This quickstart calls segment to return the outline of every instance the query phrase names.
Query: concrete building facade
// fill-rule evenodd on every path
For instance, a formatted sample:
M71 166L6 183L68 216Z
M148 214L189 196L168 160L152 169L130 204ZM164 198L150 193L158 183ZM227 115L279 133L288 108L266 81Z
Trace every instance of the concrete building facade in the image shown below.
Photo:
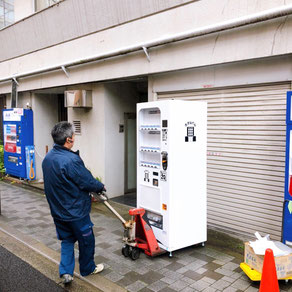
M292 41L289 36L292 26L292 0L189 1L185 0L150 1L136 0L102 0L98 1L74 0L64 0L35 13L35 1L15 1L15 23L0 30L0 95L9 108L11 104L11 81L14 77L18 83L18 107L31 106L34 111L34 128L38 179L42 179L41 164L47 147L53 147L49 133L54 123L64 118L80 127L76 140L76 146L89 169L105 183L110 197L118 196L135 189L135 120L136 104L141 101L167 99L203 100L208 102L208 195L208 224L227 231L250 235L257 231L263 234L269 233L273 239L280 239L284 185L286 92L291 89L292 71L291 61ZM73 89L92 91L92 109L63 107L64 92Z

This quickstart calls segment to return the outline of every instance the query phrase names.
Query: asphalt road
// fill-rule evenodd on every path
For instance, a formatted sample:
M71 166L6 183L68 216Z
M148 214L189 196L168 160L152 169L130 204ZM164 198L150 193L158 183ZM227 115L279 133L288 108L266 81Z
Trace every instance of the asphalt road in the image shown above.
M59 286L53 281L49 279L31 266L4 248L0 244L0 292L46 292L50 291L55 292L59 292L66 291L60 286Z

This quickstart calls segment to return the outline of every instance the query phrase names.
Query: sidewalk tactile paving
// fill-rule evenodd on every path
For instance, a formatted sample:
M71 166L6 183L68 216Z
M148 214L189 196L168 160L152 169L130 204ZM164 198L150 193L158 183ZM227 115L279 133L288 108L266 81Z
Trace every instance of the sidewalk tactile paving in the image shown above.
M123 228L119 220L99 213L93 209L91 215L96 242L96 248L95 259L96 263L104 262L105 269L100 275L132 292L149 292L153 291L164 292L173 292L177 291L188 292L202 291L207 292L223 291L230 292L244 291L249 292L258 291L258 286L248 279L239 267L240 260L232 256L208 247L194 246L173 252L173 257L169 258L168 253L151 259L142 252L139 259L134 261L121 255ZM55 228L45 196L37 192L0 182L2 213L0 221L28 235L56 251L60 253L60 243L57 239ZM288 291L291 285L283 285L282 291ZM78 261L78 247L76 243L75 248L75 257Z

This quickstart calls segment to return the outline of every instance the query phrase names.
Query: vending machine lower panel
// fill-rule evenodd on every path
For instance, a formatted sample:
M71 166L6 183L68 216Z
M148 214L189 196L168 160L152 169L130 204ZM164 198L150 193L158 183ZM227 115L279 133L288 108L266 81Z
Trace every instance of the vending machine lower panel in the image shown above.
M286 244L290 246L292 246L292 201L287 200L284 202L283 215L283 228L282 232L283 240L282 240L284 244Z

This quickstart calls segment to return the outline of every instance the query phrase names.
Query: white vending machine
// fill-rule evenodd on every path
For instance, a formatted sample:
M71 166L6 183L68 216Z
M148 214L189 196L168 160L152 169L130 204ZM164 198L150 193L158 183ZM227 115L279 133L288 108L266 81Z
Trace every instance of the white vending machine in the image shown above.
M205 102L170 100L137 104L137 207L145 209L146 222L152 227L155 236L161 248L169 252L176 250L199 243L203 243L207 240L206 187L206 157L207 151L206 147L207 127L207 106Z

